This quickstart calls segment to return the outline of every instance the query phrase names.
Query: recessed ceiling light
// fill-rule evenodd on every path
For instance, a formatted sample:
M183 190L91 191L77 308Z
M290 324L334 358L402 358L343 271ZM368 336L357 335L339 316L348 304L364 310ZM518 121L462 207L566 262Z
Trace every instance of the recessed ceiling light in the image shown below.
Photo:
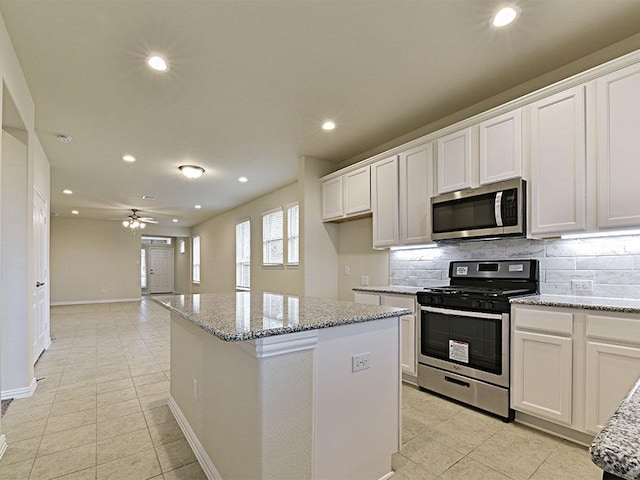
M500 28L510 24L518 17L520 10L517 6L509 6L501 9L492 17L491 21L491 25L496 28Z
M126 161L124 162L129 162L131 163L136 161L136 159L134 156L127 154L125 155L123 155L122 160Z
M61 193L68 195L69 195L73 194L73 191L69 189L65 189L61 191L63 192Z
M326 120L322 125L322 128L327 131L334 130L336 127L336 123L330 120Z
M152 195L145 195L147 194L141 196L143 197L140 197L144 200L156 200L157 197Z
M238 180L239 182L244 183L248 182L248 178L243 176L244 177L239 177Z
M192 165L180 165L179 169L185 177L191 179L195 179L200 177L205 172L204 168L198 166Z
M65 134L58 134L56 137L60 142L65 143L70 143L72 140L73 139L71 135Z
M172 219L172 221L173 223L177 223L179 221L177 220L179 219L176 218Z
M79 211L77 210L73 210L70 212L74 215L78 215L79 213Z
M196 209L200 209L203 207L200 205L195 205L194 208Z
M165 59L159 56L149 56L146 61L148 66L155 71L164 72L168 71L169 67Z

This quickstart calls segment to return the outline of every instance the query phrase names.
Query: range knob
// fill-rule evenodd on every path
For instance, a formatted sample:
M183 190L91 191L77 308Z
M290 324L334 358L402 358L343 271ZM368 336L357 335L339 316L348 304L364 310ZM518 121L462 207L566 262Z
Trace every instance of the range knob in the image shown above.
M482 302L479 300L472 300L471 305L472 308L481 308L482 306Z

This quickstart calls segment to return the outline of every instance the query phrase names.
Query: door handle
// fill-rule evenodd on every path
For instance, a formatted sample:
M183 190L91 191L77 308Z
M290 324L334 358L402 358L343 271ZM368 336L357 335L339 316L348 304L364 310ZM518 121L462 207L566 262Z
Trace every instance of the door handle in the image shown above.
M45 285L45 283L43 282L36 282L36 288L38 288Z

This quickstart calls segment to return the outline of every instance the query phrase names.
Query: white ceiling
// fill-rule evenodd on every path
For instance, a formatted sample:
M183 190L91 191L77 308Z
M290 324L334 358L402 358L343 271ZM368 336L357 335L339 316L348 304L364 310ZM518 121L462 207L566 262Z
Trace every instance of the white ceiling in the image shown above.
M21 63L36 106L36 130L52 166L51 211L67 217L74 208L85 218L122 218L134 207L168 225L177 217L181 226L189 226L297 180L297 157L307 155L340 163L464 108L640 32L640 0L515 0L522 10L520 18L505 31L489 28L488 18L503 1L495 0L177 1L32 1L0 1L0 8ZM144 60L151 53L165 54L172 67L161 75L146 68ZM201 164L207 171L201 179L190 181L182 177L176 167L185 163ZM325 118L334 118L339 127L331 133L319 128ZM65 145L55 139L58 133L71 134L73 142ZM131 165L120 159L125 152L138 157ZM158 197L155 201L141 200L143 193ZM60 192L66 187L75 191L71 197ZM245 185L236 181L241 175L250 178Z

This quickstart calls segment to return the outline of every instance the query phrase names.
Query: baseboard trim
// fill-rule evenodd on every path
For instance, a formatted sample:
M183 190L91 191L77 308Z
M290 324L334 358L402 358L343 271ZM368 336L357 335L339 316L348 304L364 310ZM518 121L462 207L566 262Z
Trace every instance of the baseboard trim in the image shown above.
M170 396L167 403L170 410L173 414L182 431L193 451L208 480L223 480L221 476L191 427L186 418L173 398Z
M37 387L37 382L35 376L28 387L2 391L0 397L3 400L13 398L13 399L26 398L31 397L34 393Z
M1 460L4 454L7 449L7 444L5 435L0 435L0 458Z
M50 305L53 306L78 305L91 304L110 303L133 302L138 302L142 300L142 296L134 298L106 299L94 300L71 301L51 302Z

